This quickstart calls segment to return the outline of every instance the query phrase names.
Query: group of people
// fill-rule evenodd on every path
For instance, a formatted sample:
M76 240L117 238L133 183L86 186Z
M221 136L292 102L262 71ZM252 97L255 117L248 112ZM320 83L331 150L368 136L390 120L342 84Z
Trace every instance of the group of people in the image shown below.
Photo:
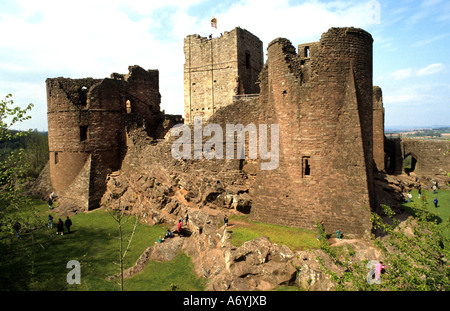
M178 230L174 231L178 233L178 236L182 236L181 235L183 231L182 225L184 220L186 225L187 225L189 220L189 216L186 212L186 214L184 218L181 216L177 224L177 229ZM167 238L170 238L174 236L174 232L173 232L169 229L168 228L166 235L165 233L164 237L160 236L156 243L160 243L164 242Z
M168 229L166 235L165 233L164 237L160 236L159 237L158 241L155 243L160 243L164 242L167 238L170 238L174 236L170 229Z
M56 226L57 230L56 234L61 235L65 234L64 233L64 225L67 229L68 233L71 233L70 229L72 225L72 222L68 215L64 223L61 218L59 218ZM54 192L53 192L49 194L49 196L47 202L50 210L53 209L53 203L56 198L56 196ZM52 229L53 227L53 217L50 213L48 216L48 228Z
M61 235L65 234L64 233L64 225L67 229L68 233L71 233L70 229L72 225L72 222L68 215L64 223L60 217L59 219L56 226L57 230L56 234ZM53 216L50 214L49 213L48 220L48 226L51 230L53 227Z
M422 197L422 188L420 184L417 187L418 193L418 197L419 199L422 198L422 201L426 204L428 203L426 195L423 195ZM438 182L432 181L429 189L433 191L433 194L436 194L438 189ZM407 191L409 192L406 194L406 198L408 203L412 202L412 196L411 191ZM438 205L438 200L436 196L433 200L434 205L437 209ZM416 182L418 182L418 178L416 176ZM402 192L402 197L404 198L403 194ZM427 189L428 189L428 187L424 187Z

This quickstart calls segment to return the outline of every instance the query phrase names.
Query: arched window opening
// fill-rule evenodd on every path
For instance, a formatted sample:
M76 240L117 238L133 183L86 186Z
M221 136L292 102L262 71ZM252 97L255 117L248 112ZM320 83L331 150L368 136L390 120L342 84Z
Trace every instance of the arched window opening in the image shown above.
M417 163L417 159L414 155L410 154L409 154L407 155L406 155L403 161L403 166L405 173L409 174L409 173L413 172L416 168Z
M133 113L132 112L132 107L131 102L132 101L128 100L126 102L126 110L127 114Z

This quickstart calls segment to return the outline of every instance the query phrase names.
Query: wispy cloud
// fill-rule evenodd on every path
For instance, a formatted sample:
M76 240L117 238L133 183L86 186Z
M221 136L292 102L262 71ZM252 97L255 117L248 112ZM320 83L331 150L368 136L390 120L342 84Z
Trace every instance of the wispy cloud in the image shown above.
M411 68L407 68L405 69L400 69L395 71L391 74L394 79L399 80L405 79L411 77L413 74L413 69Z
M442 63L433 63L423 68L415 69L416 68L411 68L399 69L391 73L391 76L396 80L401 80L406 79L411 77L426 76L436 74L442 71L445 67Z
M442 71L443 70L445 66L441 63L436 63L434 64L428 65L427 67L419 69L417 72L418 77L419 76L423 76L435 74Z
M429 38L423 39L412 44L411 46L414 47L421 47L437 42L442 40L446 40L450 35L450 33L442 33L444 34L439 34Z

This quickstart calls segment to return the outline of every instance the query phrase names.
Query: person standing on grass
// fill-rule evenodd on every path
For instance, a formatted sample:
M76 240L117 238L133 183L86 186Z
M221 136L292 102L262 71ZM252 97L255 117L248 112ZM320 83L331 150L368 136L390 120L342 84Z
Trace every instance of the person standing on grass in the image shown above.
M342 238L342 232L339 230L338 230L334 233L336 233L338 239L341 240Z
M438 206L438 199L435 197L433 201L433 204L434 202L436 209Z
M410 192L409 191L407 195L408 201L409 202L411 202L412 196Z
M57 224L57 234L59 234L63 235L64 229L64 224L62 220L61 219L60 217Z
M49 214L48 219L48 226L51 230L53 227L53 216L52 218L51 214Z
M50 197L48 200L49 209L53 209L53 201Z
M18 239L20 236L19 231L21 227L21 224L19 222L15 222L13 226L13 227L15 234L17 237Z
M65 222L65 226L67 227L68 231L69 234L70 232L70 228L72 224L72 222L69 217L68 215L67 218Z

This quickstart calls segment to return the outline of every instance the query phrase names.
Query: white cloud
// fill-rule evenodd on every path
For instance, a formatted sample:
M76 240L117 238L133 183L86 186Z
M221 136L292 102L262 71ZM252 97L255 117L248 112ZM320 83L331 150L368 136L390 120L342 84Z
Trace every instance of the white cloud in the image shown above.
M299 40L319 40L322 33L327 31L331 27L337 27L352 26L365 28L374 23L370 5L368 5L371 1L347 2L336 1L327 3L323 3L315 1L311 2L304 2L292 6L290 1L286 0L273 1L269 0L244 0L231 5L229 9L217 15L219 27L224 30L230 30L237 26L239 26L253 32L266 44L278 37L283 37L287 38L295 43Z
M406 79L412 77L421 77L435 74L440 72L446 67L441 63L435 63L427 66L423 68L418 69L412 68L399 69L391 73L392 77L397 80L401 80Z
M394 79L399 80L405 79L411 77L413 73L413 69L411 68L407 68L405 69L400 69L395 71L391 74Z
M418 76L423 76L435 74L443 70L444 69L444 65L441 63L434 63L436 64L431 64L424 68L418 70L417 73Z
M446 38L450 36L450 33L444 33L435 36L429 37L431 38L426 38L422 40L416 42L412 44L412 47L420 47L428 45L435 42L448 39Z
M107 77L113 72L126 73L128 65L139 65L146 69L159 69L162 100L161 108L168 113L183 114L183 40L186 35L192 34L209 35L212 31L210 24L213 8L199 6L199 10L192 11L194 5L205 4L205 0L172 0L164 1L142 0L79 0L75 1L45 0L17 0L23 9L12 13L0 12L0 95L14 91L15 101L33 102L38 120L32 120L40 125L31 127L46 128L42 119L46 116L45 78L60 76L75 78L90 77L100 78ZM332 27L354 26L369 30L374 25L373 14L369 5L372 1L326 1L296 2L289 0L242 0L216 6L214 16L218 18L219 32L229 31L238 26L248 30L260 38L266 47L269 42L278 37L288 38L295 45L305 42L320 40L320 35ZM391 76L400 82L404 79L436 73L444 68L444 64L438 63L422 68L409 68L396 70ZM410 98L405 93L385 94L393 102L407 102ZM386 80L389 73L380 73Z

